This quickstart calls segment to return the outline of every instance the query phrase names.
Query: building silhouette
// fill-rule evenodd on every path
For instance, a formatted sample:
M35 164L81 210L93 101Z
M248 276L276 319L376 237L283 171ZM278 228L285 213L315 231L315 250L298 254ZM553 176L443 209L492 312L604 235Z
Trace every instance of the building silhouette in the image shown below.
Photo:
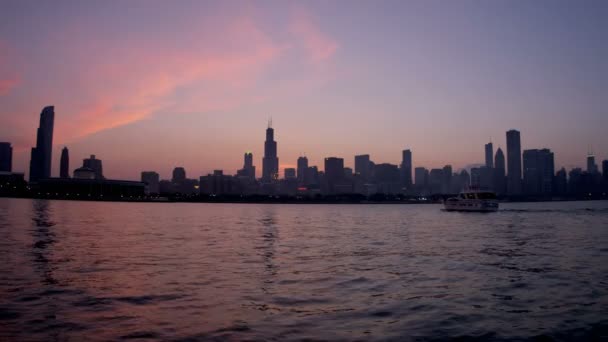
M485 165L486 167L491 169L494 168L493 157L493 146L492 142L488 142L490 143L485 144Z
M530 149L523 152L523 167L524 171L523 178L523 190L526 195L551 195L553 191L554 173L554 154L548 149Z
M284 171L284 179L288 180L292 180L297 179L296 173L296 169L294 168L285 168Z
M522 195L522 174L521 157L522 159L521 147L520 132L516 130L510 130L506 132L507 152L507 193L510 195Z
M299 185L305 185L308 183L306 177L306 170L308 167L308 160L306 156L300 156L297 160L297 180Z
M335 157L329 157L324 159L324 172L326 187L326 193L330 194L334 194L342 192L340 186L343 185L344 178L344 159Z
M598 172L598 167L596 163L595 162L595 156L591 154L588 154L587 159L587 171L589 174L593 174Z
M253 164L253 154L250 152L246 152L244 155L244 163L243 168L237 171L237 176L249 178L247 179L255 179L255 167Z
M494 161L494 187L493 185L494 190L498 195L502 195L506 194L506 187L505 158L502 150L499 146L495 154Z
M400 174L401 180L401 184L406 191L411 190L412 186L412 154L411 150L407 149L402 151L402 161L400 167L401 167Z
M87 159L83 159L83 167L86 168L92 169L95 175L95 179L99 179L100 180L104 179L103 172L102 162L100 159L96 159L96 155L89 155L91 156Z
M602 163L602 169L603 179L606 181L608 181L608 160L603 160Z
M422 194L426 194L428 190L428 184L429 172L426 168L422 167L416 167L414 171L414 176L415 186L417 193Z
M363 155L357 155L354 157L355 171L354 169L355 175L359 176L363 182L368 181L370 178L370 170L371 172L370 163L370 157L367 153Z
M144 171L142 172L141 173L141 182L145 184L145 193L148 194L159 194L160 192L160 178L158 173L153 171Z
M445 165L442 171L441 191L444 195L451 192L452 182L452 166L450 165Z
M555 177L553 193L561 196L566 195L568 190L567 187L567 173L565 169L566 168L561 168L561 169L557 171Z
M54 121L54 106L47 106L42 111L40 115L40 122L39 127L37 130L37 136L36 147L32 148L31 152L30 167L30 182L35 182L41 179L50 178L51 174L52 150L52 145Z
M12 147L10 143L8 142L0 142L0 172L12 172Z
M70 178L69 171L69 152L66 146L62 150L60 161L60 178Z
M264 145L264 151L262 177L262 182L266 183L270 183L274 181L278 180L279 168L279 161L277 155L277 143L274 139L274 130L272 127L272 121L269 121L268 127L266 131L266 139Z

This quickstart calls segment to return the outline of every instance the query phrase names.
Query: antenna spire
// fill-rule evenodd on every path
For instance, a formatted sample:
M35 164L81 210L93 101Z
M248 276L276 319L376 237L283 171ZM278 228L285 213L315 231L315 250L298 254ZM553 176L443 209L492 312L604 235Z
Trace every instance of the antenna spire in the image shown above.
M270 116L268 122L268 128L272 128L272 116Z

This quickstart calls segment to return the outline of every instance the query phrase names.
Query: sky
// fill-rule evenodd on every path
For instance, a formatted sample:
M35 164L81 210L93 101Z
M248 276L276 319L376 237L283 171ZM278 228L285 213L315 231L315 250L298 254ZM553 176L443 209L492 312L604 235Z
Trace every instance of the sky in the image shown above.
M521 131L523 149L548 147L555 152L556 168L583 166L590 149L599 161L608 158L608 1L480 1L360 1L138 1L57 1L3 0L0 13L0 141L12 142L14 150L13 170L28 173L30 147L34 147L40 112L45 105L55 105L53 176L58 176L60 150L68 146L72 170L82 165L81 160L92 154L103 160L105 178L138 179L141 171L154 170L167 180L175 166L183 166L191 179L219 169L231 175L243 164L243 152L252 151L259 176L262 168L263 146L268 119L272 117L281 169L295 166L298 156L307 155L310 164L322 168L325 156L344 157L346 166L353 166L355 154L370 154L373 162L399 164L402 149L412 149L414 167L434 168L449 164L455 169L484 161L484 144L492 140L495 148L506 149L505 132L511 128Z

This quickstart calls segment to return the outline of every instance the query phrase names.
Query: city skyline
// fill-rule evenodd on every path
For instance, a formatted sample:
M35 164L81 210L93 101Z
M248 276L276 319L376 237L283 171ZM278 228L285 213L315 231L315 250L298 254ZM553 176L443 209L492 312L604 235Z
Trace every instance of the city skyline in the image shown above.
M107 3L91 5L57 2L50 4L24 1L8 3L0 16L3 28L0 32L0 141L12 142L14 171L28 173L31 146L35 146L37 116L44 105L57 106L51 175L58 175L60 150L67 145L74 161L95 154L104 160L104 172L110 178L139 179L140 170L156 170L165 178L177 164L196 174L207 174L218 168L232 174L242 167L242 152L251 151L259 171L262 167L263 148L257 130L273 115L279 144L279 173L296 166L298 156L306 154L310 164L323 168L324 157L344 157L345 166L353 167L353 155L369 154L374 161L399 165L403 148L413 151L413 167L440 168L449 163L455 171L469 164L484 164L483 145L492 140L494 150L507 151L504 132L513 128L521 132L521 150L548 148L555 152L555 168L584 166L589 145L599 161L607 159L608 143L603 130L608 124L605 102L608 48L603 44L608 4L592 1L581 7L568 2L504 4L471 2L388 2L382 8L361 2L347 7L334 3L184 3L180 8L162 3Z

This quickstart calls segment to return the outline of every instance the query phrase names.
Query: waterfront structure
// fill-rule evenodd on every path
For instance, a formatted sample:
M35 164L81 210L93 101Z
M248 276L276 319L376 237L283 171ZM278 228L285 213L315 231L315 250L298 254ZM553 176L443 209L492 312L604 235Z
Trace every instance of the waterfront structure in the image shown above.
M92 169L94 171L95 175L95 179L104 179L103 172L102 162L99 158L98 160L95 155L89 155L91 156L87 159L83 159L83 167Z
M507 152L507 193L510 195L522 195L522 173L521 160L522 156L521 151L521 147L520 132L516 130L510 130L506 132Z
M526 195L551 195L553 191L554 173L554 154L548 149L530 149L523 152L523 166L524 170L523 181L523 188Z
M277 143L274 139L274 130L272 127L272 121L270 121L266 130L266 139L264 145L264 151L262 177L262 182L266 183L270 183L278 180L279 170L279 162L277 154Z
M411 150L407 149L402 151L402 161L400 167L401 167L400 174L401 180L401 184L406 191L410 190L412 186L412 154Z
M504 195L506 192L506 187L505 158L502 149L499 147L496 152L494 159L494 183L493 188L495 192L499 195Z
M59 178L39 179L37 186L38 196L56 198L79 199L137 199L143 197L144 193L144 184L140 182L117 180L112 180L88 178L77 178L75 170L75 178ZM93 176L94 172L89 170Z
M224 175L222 170L214 170L213 174L209 174L206 176L201 176L199 181L200 187L200 194L209 195L228 195L235 194L239 193L236 182L234 181L234 177L228 175Z
M160 178L158 173L153 171L144 171L142 172L141 173L141 182L145 184L145 193L148 194L159 194L160 192Z
M494 168L493 157L493 146L492 142L488 142L490 143L485 144L485 167L490 169Z
M243 168L237 171L237 176L244 177L245 177L252 180L255 179L255 174L256 172L255 167L253 164L253 154L250 152L246 152L244 155L244 163Z
M297 180L299 185L303 185L307 184L306 175L306 170L308 167L308 160L306 156L300 156L297 160Z
M30 182L35 182L41 179L50 178L51 174L52 150L52 145L54 121L54 106L46 106L42 111L40 115L40 121L37 133L36 147L31 149L30 170L29 176Z
M0 172L12 172L12 148L11 143L7 142L0 142Z
M88 167L83 166L74 170L73 178L76 179L85 179L92 180L96 179L96 175L94 170Z
M369 180L370 176L370 155L366 154L362 155L356 155L354 158L354 166L355 164L354 172L361 180L365 182Z
M69 152L66 146L62 150L60 161L60 178L69 178Z

